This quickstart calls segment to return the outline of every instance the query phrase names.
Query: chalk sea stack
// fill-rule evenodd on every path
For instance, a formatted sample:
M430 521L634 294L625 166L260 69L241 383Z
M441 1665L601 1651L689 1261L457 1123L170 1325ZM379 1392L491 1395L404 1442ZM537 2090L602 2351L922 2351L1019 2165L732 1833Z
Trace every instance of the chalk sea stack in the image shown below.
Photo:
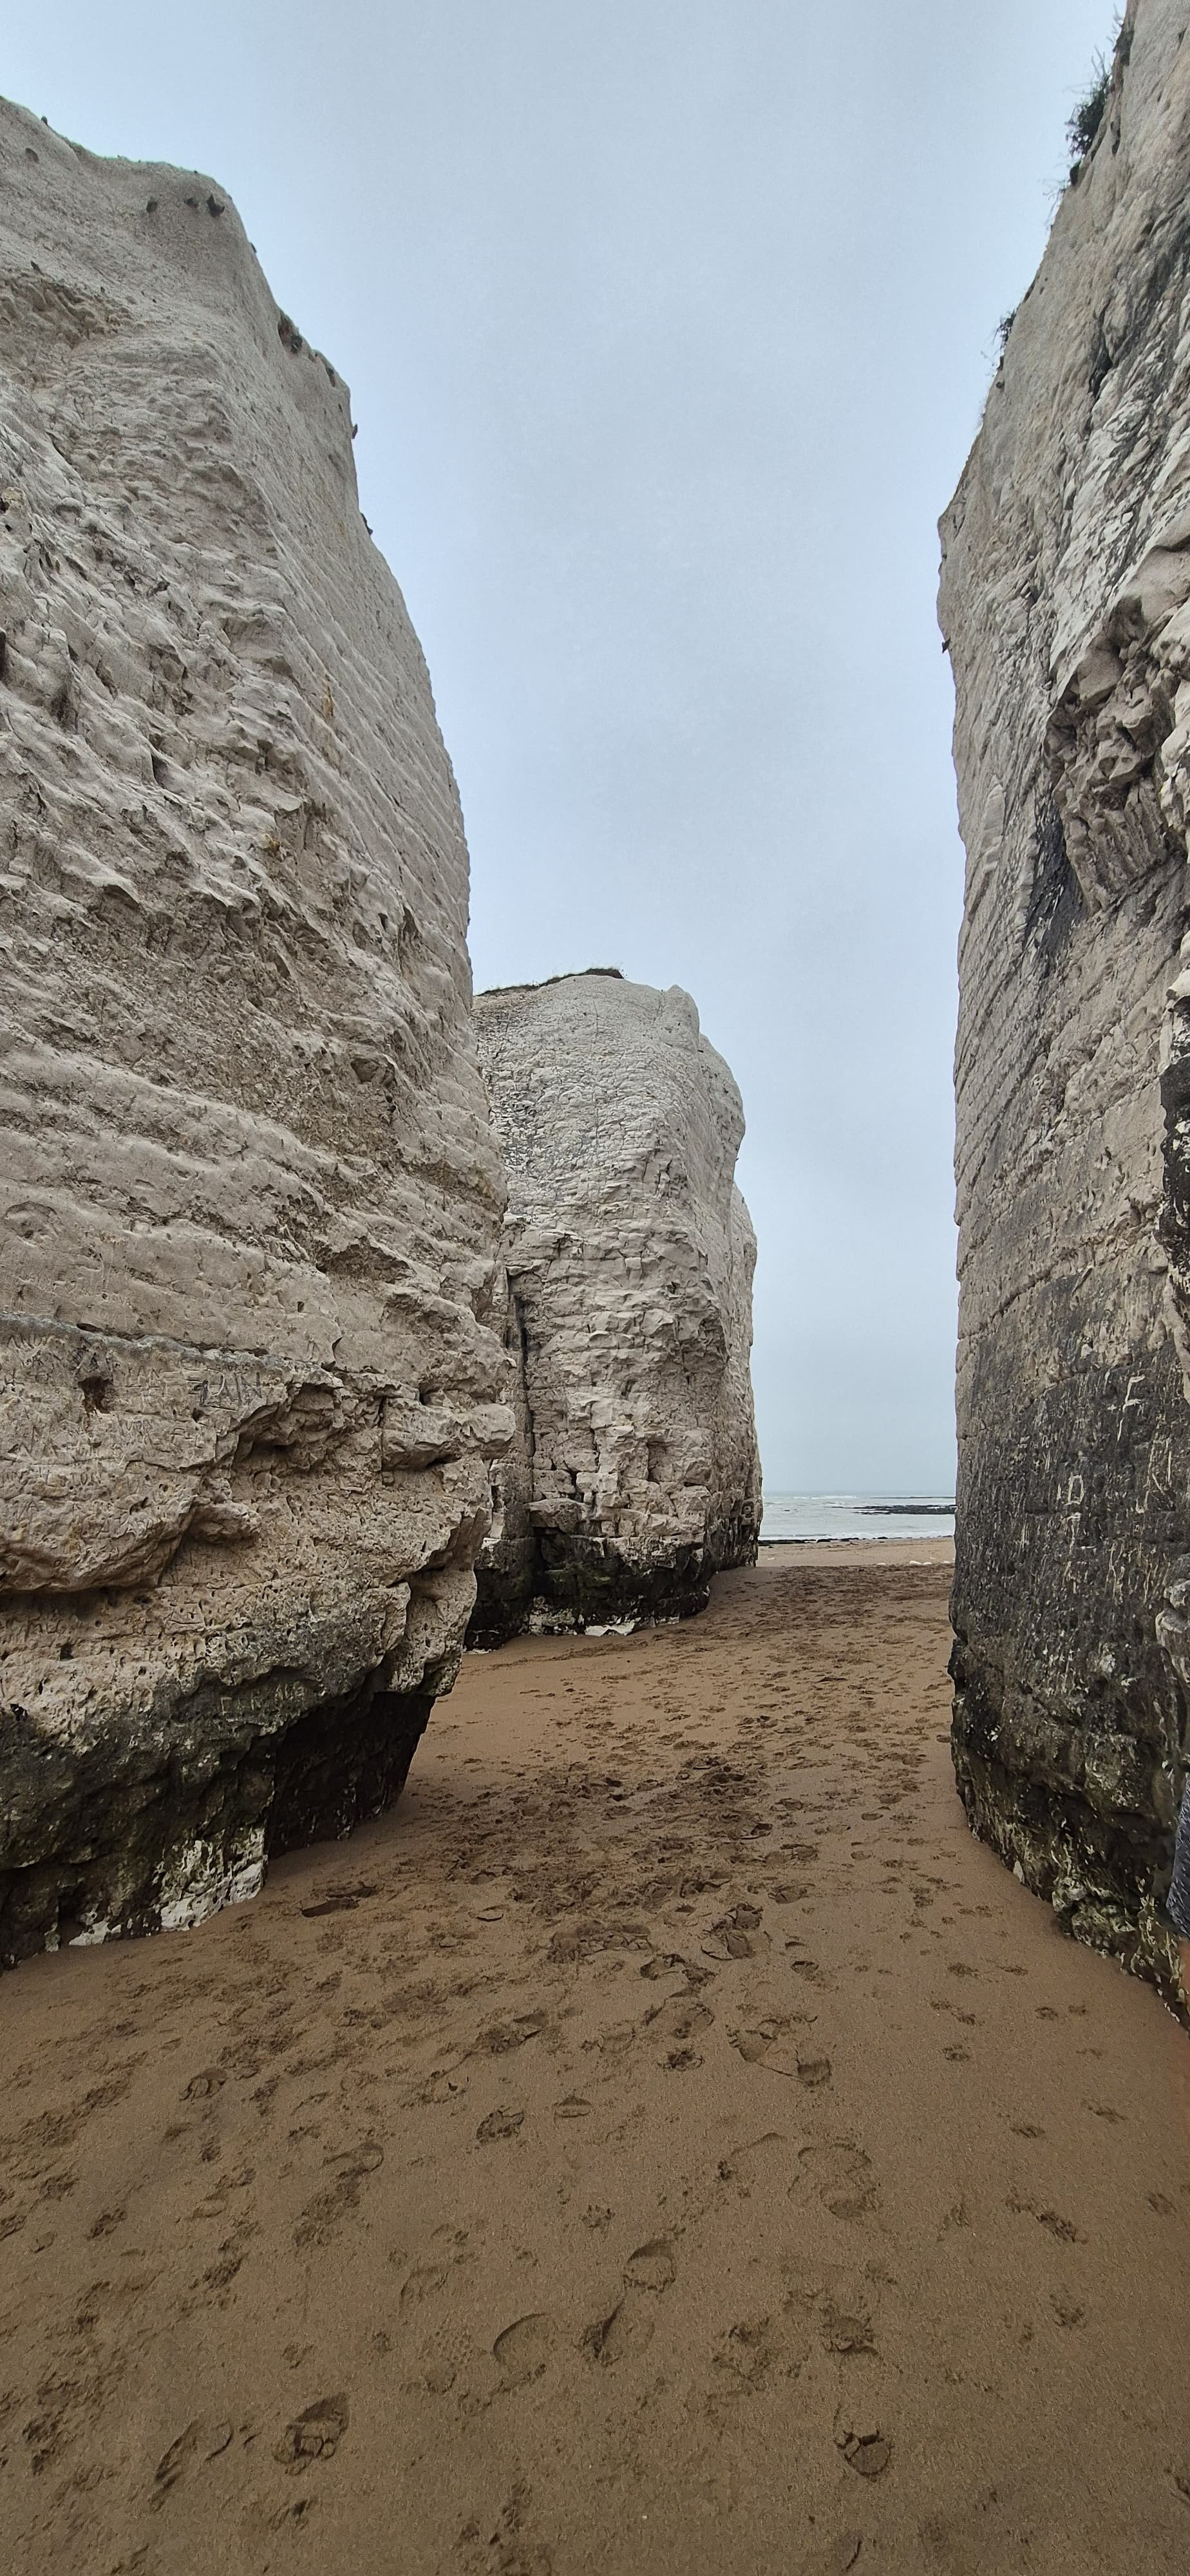
M268 1851L344 1829L396 1793L432 1703L457 1669L490 1504L490 1460L509 1438L497 1248L503 1187L474 1050L466 928L469 874L458 801L417 639L357 508L348 389L276 305L223 190L189 172L94 159L18 109L0 114L0 309L4 313L0 514L0 795L3 805L4 1155L0 1953L186 1922L255 1887Z
M941 619L957 682L955 752L968 861L957 1066L961 1302L954 1743L958 1780L972 1823L1081 1938L1169 1984L1175 1972L1162 1910L1186 1751L1190 1642L1190 944L1186 938L1190 755L1190 269L1190 56L1182 0L1135 0L1126 15L1094 135L1062 199L1042 267L1011 324L976 446L945 521Z
M744 1125L739 1094L727 1066L701 1033L695 1004L678 987L662 992L595 970L476 997L476 1023L509 1197L504 1240L516 1439L495 1471L497 1518L480 1560L473 1642L490 1645L522 1628L560 1628L684 1615L704 1607L715 1571L755 1560L761 1501L749 1366L755 1238L733 1174Z

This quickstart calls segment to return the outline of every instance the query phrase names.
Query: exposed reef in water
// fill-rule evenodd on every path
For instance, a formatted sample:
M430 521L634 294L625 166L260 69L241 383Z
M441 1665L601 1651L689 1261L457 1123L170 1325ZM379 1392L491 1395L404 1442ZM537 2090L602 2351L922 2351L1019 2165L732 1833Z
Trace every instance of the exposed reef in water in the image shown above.
M1175 1992L1177 1969L1164 1911L1190 1700L1190 944L1187 940L1187 833L1190 816L1190 275L1190 54L1180 0L1131 0L1117 46L1098 127L1059 208L1041 270L1013 319L974 450L945 521L940 617L956 681L955 752L967 869L956 1073L961 1284L953 1738L957 1779L973 1825L1077 1936Z
M0 1956L194 1919L257 1885L269 1850L345 1828L397 1792L434 1698L453 1680L474 1598L474 1559L490 1521L490 1462L511 1439L497 1247L504 1190L475 1054L466 935L468 867L459 806L416 636L357 507L348 389L276 305L225 194L195 174L91 157L16 107L0 110L3 485L0 505L0 787L7 914L2 958L6 1152L0 1369L6 1427L0 1469Z
M524 1628L558 1629L687 1616L705 1606L716 1570L755 1560L761 1504L749 1366L754 1235L733 1174L744 1125L739 1095L727 1067L701 1034L694 1002L677 988L662 992L598 970L476 997L476 1023L508 1188L506 1340L513 1372L514 1443L496 1469L497 1519L480 1561L471 1643L492 1644Z

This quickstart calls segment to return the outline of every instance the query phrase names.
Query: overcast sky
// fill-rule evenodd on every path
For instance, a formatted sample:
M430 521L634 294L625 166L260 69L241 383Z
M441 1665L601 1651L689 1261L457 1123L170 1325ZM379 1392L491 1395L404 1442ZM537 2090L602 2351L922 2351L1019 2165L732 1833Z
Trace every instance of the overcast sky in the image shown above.
M995 326L1033 274L1065 167L1064 123L1113 27L1105 0L517 0L59 0L7 16L2 87L89 148L202 168L233 194L279 301L352 383L362 506L404 590L427 656L468 823L476 984L530 979L595 962L688 990L741 1085L749 1125L740 1174L759 1232L754 1380L769 1488L950 1490L954 1313L950 1080L961 865L949 755L950 681L935 621L936 521L962 468L993 367Z

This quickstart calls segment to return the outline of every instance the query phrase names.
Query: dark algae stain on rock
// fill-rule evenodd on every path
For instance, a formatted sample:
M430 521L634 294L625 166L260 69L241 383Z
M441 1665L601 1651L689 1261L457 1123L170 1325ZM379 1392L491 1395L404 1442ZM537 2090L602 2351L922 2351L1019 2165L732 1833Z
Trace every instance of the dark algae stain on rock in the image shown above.
M0 1711L0 1754L6 1798L4 1860L0 1870L0 1956L8 1965L35 1948L190 1925L217 1907L256 1894L267 1859L297 1845L345 1834L397 1797L433 1705L433 1693L386 1693L366 1658L374 1640L310 1638L304 1670L269 1668L258 1681L207 1683L182 1703L161 1689L148 1715L133 1703L103 1709L91 1734L56 1743L25 1710Z
M976 445L944 523L941 616L956 683L955 757L968 862L956 1066L960 1305L953 1747L958 1784L973 1826L1076 1935L1177 1993L1176 1956L1164 1916L1176 1809L1186 1768L1190 1660L1185 1585L1190 1549L1190 1082L1187 856L1190 749L1183 685L1190 670L1190 480L1183 445L1190 382L1184 182L1190 141L1190 62L1171 0L1129 7L1092 144L1058 212L1042 269L1019 309Z
M468 1633L469 1645L493 1646L531 1626L545 1630L656 1621L695 1615L706 1607L719 1561L706 1546L689 1545L669 1550L659 1562L641 1562L612 1542L593 1535L535 1532L503 1549L497 1544L477 1571L477 1605ZM752 1561L743 1551L727 1562Z
M973 1824L1077 1935L1149 1973L1164 1973L1165 1949L1158 1909L1166 1888L1184 1712L1157 1630L1179 1544L1179 1512L1168 1466L1184 1436L1181 1374L1168 1343L1150 1356L1147 1368L1082 1369L1015 1410L1013 1385L982 1387L974 1399L999 1433L971 1443L962 1468L953 1598L954 1755L959 1788Z

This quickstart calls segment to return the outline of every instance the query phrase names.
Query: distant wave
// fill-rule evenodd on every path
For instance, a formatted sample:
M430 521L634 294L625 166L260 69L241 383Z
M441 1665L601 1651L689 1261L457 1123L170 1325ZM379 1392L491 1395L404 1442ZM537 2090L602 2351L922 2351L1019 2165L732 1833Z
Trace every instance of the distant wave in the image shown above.
M873 1541L885 1537L942 1537L954 1534L954 1498L939 1495L875 1494L805 1494L773 1492L765 1496L760 1544L838 1540Z

